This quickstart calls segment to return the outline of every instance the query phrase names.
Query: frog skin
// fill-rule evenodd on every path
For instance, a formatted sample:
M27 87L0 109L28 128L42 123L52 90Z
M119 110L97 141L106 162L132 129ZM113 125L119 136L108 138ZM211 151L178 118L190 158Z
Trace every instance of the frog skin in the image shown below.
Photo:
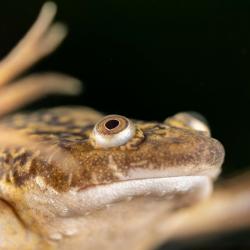
M58 24L51 24L55 11L54 4L46 2L38 19L31 30L18 45L0 64L0 83L2 90L2 99L0 129L0 249L22 249L150 249L169 238L187 234L191 219L184 212L199 203L196 211L204 211L204 203L212 193L213 182L219 175L224 158L224 149L221 143L211 137L208 126L198 117L191 113L180 113L161 122L148 122L129 119L118 115L106 116L90 108L84 107L61 107L27 113L18 113L10 115L8 113L45 94L52 93L75 94L79 92L79 82L74 78L60 74L50 73L29 76L15 81L10 86L6 84L17 78L19 74L41 58L50 53L61 41L65 35L65 30ZM25 49L35 50L31 57L23 59ZM37 53L37 45L41 46L41 42L44 48ZM181 216L185 223L178 223ZM24 59L25 63L15 63ZM205 207L211 207L208 203ZM236 220L239 213L235 215Z

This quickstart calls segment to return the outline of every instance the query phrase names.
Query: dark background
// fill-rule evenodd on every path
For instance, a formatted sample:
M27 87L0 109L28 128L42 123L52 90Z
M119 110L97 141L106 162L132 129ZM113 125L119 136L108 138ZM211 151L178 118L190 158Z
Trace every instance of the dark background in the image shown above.
M226 151L226 158L224 166L224 175L230 175L249 168L250 164L250 59L249 55L250 37L250 2L224 0L196 1L118 0L58 0L59 10L57 19L62 20L68 25L70 32L68 37L60 48L52 56L37 65L32 71L56 70L71 74L81 79L85 84L85 91L80 97L50 97L29 106L33 109L58 105L80 104L93 107L105 113L118 113L129 117L148 120L163 120L168 116L180 111L193 110L200 112L208 119L214 136L224 144ZM38 13L43 1L37 0L1 1L0 14L0 56L4 56L16 43L30 27Z

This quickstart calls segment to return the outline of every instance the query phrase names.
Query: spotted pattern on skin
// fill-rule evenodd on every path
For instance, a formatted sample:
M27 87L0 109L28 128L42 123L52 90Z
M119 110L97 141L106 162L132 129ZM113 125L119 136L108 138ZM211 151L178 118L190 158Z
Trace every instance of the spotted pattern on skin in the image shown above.
M210 138L199 132L172 127L156 122L146 122L133 120L137 131L134 137L126 144L120 147L105 149L95 148L91 142L91 132L96 122L103 117L100 113L86 108L72 107L70 108L57 108L39 111L31 113L18 114L6 117L0 123L4 125L24 132L29 136L41 142L49 143L52 145L51 154L45 159L39 158L36 152L28 151L22 148L14 148L8 149L4 148L0 150L0 162L1 166L0 177L2 178L8 176L7 180L13 183L18 187L22 187L38 177L44 182L46 186L54 189L59 192L65 192L72 188L76 188L80 190L95 185L111 183L127 179L128 175L131 170L162 170L166 172L169 168L179 168L185 166L191 166L196 167L200 165L212 166L216 165L220 166L224 157L224 151L222 146L217 140ZM77 168L71 170L69 165L70 172L60 168L60 164L54 164L53 158L56 148L61 148L71 155L78 163ZM185 172L188 176L189 169ZM194 170L190 168L190 173Z

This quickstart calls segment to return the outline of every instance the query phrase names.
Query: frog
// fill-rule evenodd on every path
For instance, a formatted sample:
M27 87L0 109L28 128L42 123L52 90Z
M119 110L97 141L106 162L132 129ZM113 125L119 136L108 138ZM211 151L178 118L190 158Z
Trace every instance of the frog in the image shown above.
M202 116L193 112L182 112L167 118L164 122L138 120L115 114L105 115L91 108L82 106L58 107L27 112L14 112L30 102L51 93L75 95L81 91L81 82L75 78L61 73L45 73L33 74L19 78L23 72L56 49L66 36L66 28L60 23L52 22L57 10L55 3L47 2L43 6L37 19L29 31L13 50L0 62L0 117L0 248L9 250L22 249L65 249L131 249L140 250L152 249L162 242L173 238L192 236L200 233L225 229L225 224L229 228L245 226L250 223L247 219L250 211L249 198L250 189L248 179L242 178L227 189L219 189L213 195L213 183L220 174L225 154L224 146L211 136L210 128ZM240 202L235 202L234 209L244 198L244 208L232 210L229 214L234 224L226 224L228 215L220 213L238 198ZM228 192L235 192L234 197L228 196ZM215 222L221 218L221 227Z

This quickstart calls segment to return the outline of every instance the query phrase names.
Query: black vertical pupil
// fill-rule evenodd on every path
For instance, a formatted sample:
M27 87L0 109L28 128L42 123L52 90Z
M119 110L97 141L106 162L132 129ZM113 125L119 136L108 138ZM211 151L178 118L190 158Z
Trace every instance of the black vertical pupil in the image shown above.
M115 128L119 125L119 121L114 119L115 120L111 119L113 120L110 120L105 123L105 127L110 130L114 129Z

